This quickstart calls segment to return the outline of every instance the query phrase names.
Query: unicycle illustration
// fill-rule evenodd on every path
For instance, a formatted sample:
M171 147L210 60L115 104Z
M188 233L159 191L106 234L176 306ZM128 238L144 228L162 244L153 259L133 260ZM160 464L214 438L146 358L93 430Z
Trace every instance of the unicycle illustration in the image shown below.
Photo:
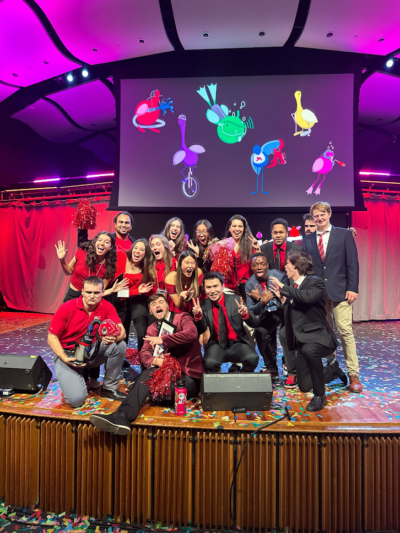
M178 122L181 134L181 149L176 152L173 157L173 164L176 165L182 163L185 165L181 172L183 177L182 184L182 191L185 197L189 199L192 199L196 197L199 191L199 180L193 175L192 170L198 161L198 154L204 153L205 149L199 145L192 145L188 148L186 145L185 140L186 116L181 114L178 118ZM187 175L183 172L188 169Z
M185 197L191 199L195 198L198 195L200 186L199 181L193 174L191 168L189 168L186 178L182 170L183 177L182 182L182 191Z

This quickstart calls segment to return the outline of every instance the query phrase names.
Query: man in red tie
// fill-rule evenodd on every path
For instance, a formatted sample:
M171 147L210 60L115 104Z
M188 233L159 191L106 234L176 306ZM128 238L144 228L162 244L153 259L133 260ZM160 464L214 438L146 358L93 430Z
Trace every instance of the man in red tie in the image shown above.
M287 261L287 254L291 251L301 251L302 249L300 245L287 241L288 233L288 222L282 218L276 218L270 225L272 241L263 244L260 249L266 256L271 269L281 270L279 271L285 272L284 268Z
M330 205L326 202L317 202L311 206L310 211L313 216L317 228L316 232L306 235L303 241L303 250L311 255L316 276L321 277L325 282L327 294L326 303L326 316L331 329L333 325L333 316L340 335L350 381L349 391L359 393L363 390L359 378L359 367L355 341L352 326L352 304L358 296L359 268L357 248L351 231L343 228L337 228L329 224L332 212Z

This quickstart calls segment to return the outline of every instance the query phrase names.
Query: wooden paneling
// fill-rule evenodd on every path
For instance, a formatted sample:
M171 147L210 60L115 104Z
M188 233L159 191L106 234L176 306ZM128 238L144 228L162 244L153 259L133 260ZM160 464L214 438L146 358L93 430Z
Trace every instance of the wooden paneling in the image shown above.
M107 515L112 514L112 465L113 455L112 444L113 436L109 433L102 432L90 424L79 424L77 427L77 462L76 485L76 511L78 515L88 515L104 519Z
M39 498L39 464L40 458L39 449L40 431L38 423L35 419L14 416L8 418L6 422L5 471L5 501L6 505L10 504L22 507L27 507L36 504Z
M5 417L2 415L0 415L0 500L5 498L6 482L6 456L7 452L6 447L6 432Z
M364 475L365 511L365 529L370 530L400 531L400 439L395 437L391 438L383 437L370 437L364 441L366 445L364 452L365 476Z
M363 486L362 479L363 475L362 468L362 441L360 437L335 436L324 436L320 437L322 444L321 448L322 490L322 529L329 531L358 532L362 530L362 496Z
M147 520L151 519L151 490L152 468L152 430L150 434L146 428L133 428L131 434L127 437L115 437L115 471L114 494L114 514L118 520L124 521L129 520L136 523L145 524Z
M40 502L41 508L45 511L58 513L65 512L69 513L74 509L75 501L75 484L74 480L75 456L75 438L74 436L75 424L70 422L42 421L41 425L40 470Z
M194 491L195 506L194 511L194 521L197 527L219 529L231 523L229 515L229 489L232 476L233 462L233 447L230 440L234 438L234 433L226 432L198 431L195 435L195 468Z

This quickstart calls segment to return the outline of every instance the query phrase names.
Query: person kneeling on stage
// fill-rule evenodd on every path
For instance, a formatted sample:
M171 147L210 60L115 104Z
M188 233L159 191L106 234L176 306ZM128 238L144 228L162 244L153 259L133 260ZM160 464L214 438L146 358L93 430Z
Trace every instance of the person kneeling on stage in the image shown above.
M55 355L54 362L56 375L66 402L73 407L78 407L84 403L88 393L84 376L84 367L94 368L105 364L105 373L101 396L115 400L120 401L127 396L117 390L126 350L125 337L125 331L114 307L108 302L102 299L104 288L103 280L97 276L90 276L84 280L81 297L66 302L58 309L51 322L48 335L48 343ZM96 355L86 364L78 364L73 352L78 342L87 333L89 325L95 320L102 322L107 319L114 322L119 326L121 333L117 336L103 336L101 342L97 341L93 344L91 354L96 350ZM95 324L93 334L97 332Z
M204 341L206 345L203 363L206 372L217 373L221 370L221 364L225 362L242 363L242 372L253 372L259 363L259 356L253 348L244 328L243 319L250 327L254 327L241 298L233 294L224 293L224 277L218 272L209 272L204 275L204 288L207 298L201 302L201 308L195 307L193 311L200 334L204 332Z
M271 288L284 305L284 317L288 348L297 350L297 368L298 386L302 392L307 392L313 389L314 396L307 407L307 411L319 411L326 405L325 384L327 377L324 373L322 358L329 357L339 344L327 321L325 308L326 290L324 280L313 275L314 271L311 256L304 252L297 252L288 253L288 260L285 268L288 278L294 281L293 287L285 285L276 278L271 278Z
M163 366L167 354L177 359L182 371L180 380L187 391L187 399L195 397L199 393L203 370L201 349L198 338L198 332L191 315L185 312L178 314L169 311L168 303L164 294L159 293L152 295L149 299L149 308L150 312L157 322L152 324L148 328L143 347L139 354L140 362L143 370L131 389L127 397L115 413L108 415L91 415L90 422L101 430L120 435L128 435L131 430L130 425L137 417L142 406L150 393L149 382L153 377L153 373ZM174 325L176 330L168 335L158 334L163 321ZM175 384L173 378L170 384L172 400L175 396ZM154 355L157 346L162 346L161 354Z

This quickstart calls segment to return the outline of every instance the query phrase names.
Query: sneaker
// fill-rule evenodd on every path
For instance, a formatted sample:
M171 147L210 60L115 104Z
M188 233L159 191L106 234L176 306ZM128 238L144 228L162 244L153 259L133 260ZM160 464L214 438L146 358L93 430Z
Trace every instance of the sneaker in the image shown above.
M95 414L90 416L90 421L94 426L103 431L119 435L126 435L130 434L131 430L131 425L129 421L123 416L117 413L113 413L108 415L101 415Z
M284 388L291 389L297 388L298 386L297 376L291 375L290 374L284 383Z
M242 370L240 366L236 364L232 364L228 370L228 373L238 373Z
M264 368L263 367L260 371L260 373L264 373L272 375L271 376L271 381L275 383L280 381L279 374L279 373L274 372L270 372L268 369Z
M288 373L287 366L284 364L282 364L282 372L285 377L289 376L288 375Z

